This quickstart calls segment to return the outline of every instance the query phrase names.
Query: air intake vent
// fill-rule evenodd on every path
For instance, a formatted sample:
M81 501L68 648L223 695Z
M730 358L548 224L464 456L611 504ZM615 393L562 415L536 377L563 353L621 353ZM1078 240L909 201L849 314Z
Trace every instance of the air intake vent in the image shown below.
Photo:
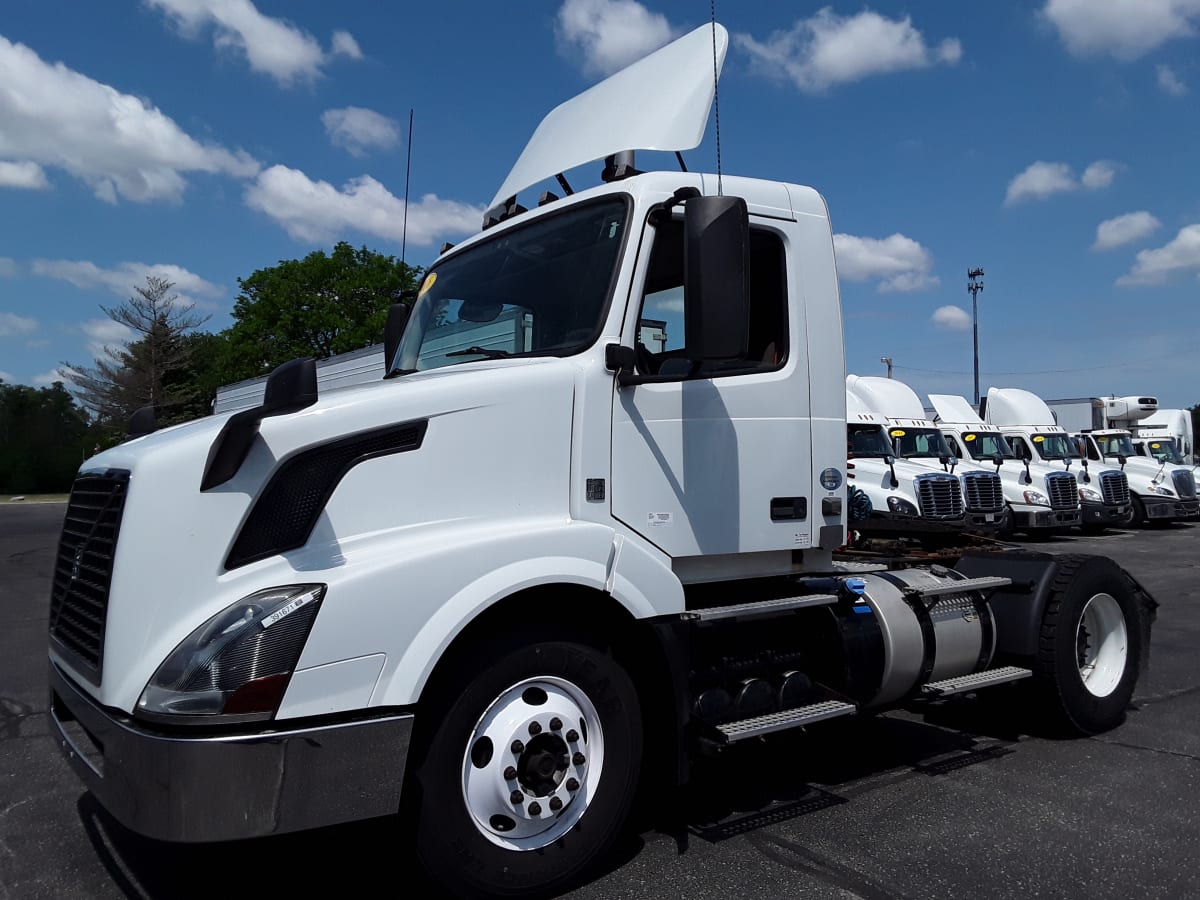
M130 475L128 471L110 470L104 473L81 475L76 479L70 497L56 560L49 611L49 632L52 645L74 663L79 672L95 685L100 683L107 609L114 556Z
M1052 509L1075 509L1079 504L1078 486L1074 475L1063 472L1048 474L1045 478L1048 496Z
M1123 471L1107 471L1101 473L1098 478L1103 501L1106 505L1127 505L1130 501L1130 495L1127 476Z
M965 508L972 512L998 512L1004 509L1004 501L1002 483L998 474L991 472L967 472L962 477Z
M1193 476L1191 470L1177 470L1173 472L1173 480L1176 491L1181 499L1194 499L1196 495L1195 481Z
M934 519L960 518L964 511L961 488L958 477L948 474L919 475L915 480L920 511L923 517Z

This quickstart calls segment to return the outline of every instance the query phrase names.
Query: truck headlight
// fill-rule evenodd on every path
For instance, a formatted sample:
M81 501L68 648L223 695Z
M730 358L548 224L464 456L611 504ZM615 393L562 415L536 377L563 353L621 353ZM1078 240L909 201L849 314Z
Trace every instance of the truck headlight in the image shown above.
M1151 483L1147 487L1147 491L1150 493L1167 497L1174 497L1173 491L1166 487L1161 485Z
M1103 502L1103 498L1101 494L1095 490L1085 487L1079 487L1079 495L1082 501Z
M887 504L890 511L894 513L913 516L919 515L916 505L900 497L890 495L887 499Z
M137 713L179 721L183 717L236 716L255 719L268 719L277 709L327 588L322 584L298 584L267 589L248 596L215 615L189 635L167 657L150 680L137 703Z
M1049 501L1045 495L1035 490L1025 490L1023 494L1025 502L1031 505L1050 506Z

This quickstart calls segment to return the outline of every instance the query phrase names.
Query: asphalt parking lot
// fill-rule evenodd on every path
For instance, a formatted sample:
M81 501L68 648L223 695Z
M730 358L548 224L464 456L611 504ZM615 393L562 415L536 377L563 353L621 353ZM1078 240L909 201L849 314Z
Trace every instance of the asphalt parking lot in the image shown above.
M605 872L570 895L581 898L861 897L866 899L963 897L1200 897L1200 593L1194 580L1200 567L1200 526L1176 526L1038 543L1037 550L1106 554L1131 571L1161 603L1153 637L1151 665L1123 727L1095 738L1066 741L1030 734L1016 688L999 688L919 714L903 712L841 723L743 748L700 766L689 789L668 807L650 811L640 831L623 842ZM390 822L372 822L238 844L185 847L152 842L127 832L99 809L58 755L45 723L46 611L52 560L65 504L0 508L0 898L211 897L222 893L313 896L331 883L343 897L373 888L393 896L430 896Z

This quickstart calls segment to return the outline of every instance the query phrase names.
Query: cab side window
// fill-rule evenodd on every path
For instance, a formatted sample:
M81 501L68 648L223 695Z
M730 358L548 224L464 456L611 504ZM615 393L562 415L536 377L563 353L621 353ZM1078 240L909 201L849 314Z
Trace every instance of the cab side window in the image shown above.
M955 436L951 435L946 435L945 437L952 455L962 459L965 455L963 454Z
M1023 437L1017 436L1009 436L1008 440L1016 456L1021 459L1032 459L1031 452Z
M749 263L750 293L747 352L744 358L733 360L706 361L695 374L687 357L684 328L684 295L683 222L675 219L656 227L646 280L635 347L638 374L687 377L697 375L704 377L744 374L779 369L787 359L787 292L783 241L776 232L759 228L751 228Z

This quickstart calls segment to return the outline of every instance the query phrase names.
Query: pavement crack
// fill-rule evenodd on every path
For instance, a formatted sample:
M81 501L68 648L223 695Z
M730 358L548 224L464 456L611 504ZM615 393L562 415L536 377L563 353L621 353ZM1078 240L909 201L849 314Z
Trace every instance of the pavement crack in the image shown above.
M1135 698L1135 705L1139 707L1177 699L1180 697L1186 696L1200 692L1200 686L1192 686L1145 697Z
M792 870L802 872L824 883L865 900L908 900L907 896L878 882L850 867L823 856L797 843L771 835L758 833L747 836L749 843L759 852L776 863Z
M1121 741L1108 738L1093 737L1088 740L1098 743L1122 747L1127 749L1138 750L1185 759L1195 762L1200 762L1200 756L1167 749L1139 745L1129 742Z

